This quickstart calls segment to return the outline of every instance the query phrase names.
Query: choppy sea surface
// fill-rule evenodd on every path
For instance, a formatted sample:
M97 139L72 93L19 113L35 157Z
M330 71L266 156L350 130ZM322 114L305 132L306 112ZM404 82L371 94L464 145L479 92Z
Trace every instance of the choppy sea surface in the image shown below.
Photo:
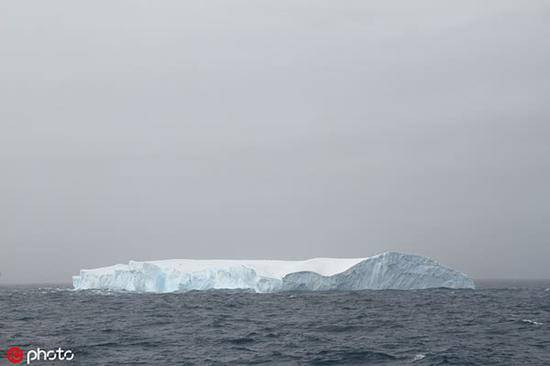
M71 349L76 356L73 361L35 362L31 364L117 365L550 365L550 282L478 281L479 290L448 290L331 292L259 294L235 291L196 292L164 294L142 294L99 291L77 291L61 286L0 287L0 365L10 365L4 354L9 347L17 346L26 351L39 347L43 349Z

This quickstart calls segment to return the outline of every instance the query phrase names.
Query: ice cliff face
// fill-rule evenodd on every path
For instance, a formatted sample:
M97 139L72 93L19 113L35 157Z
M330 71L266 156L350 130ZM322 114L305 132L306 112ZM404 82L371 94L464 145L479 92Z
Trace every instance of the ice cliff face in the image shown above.
M352 259L318 258L304 261L241 260L173 260L142 262L131 261L127 266L122 264L89 270L81 270L80 275L72 277L74 289L99 289L122 290L140 292L167 292L214 289L246 289L258 292L268 292L302 290L309 291L337 290L390 289L422 289L438 287L455 288L475 288L474 282L464 274L443 266L435 261L425 257L392 252L388 252L371 257Z
M313 272L299 272L291 273L283 278L282 290L352 290L375 289L422 289L443 287L444 288L475 288L474 282L464 274L441 265L430 258L393 252L387 252L366 259L351 267L345 271L331 276L323 276Z

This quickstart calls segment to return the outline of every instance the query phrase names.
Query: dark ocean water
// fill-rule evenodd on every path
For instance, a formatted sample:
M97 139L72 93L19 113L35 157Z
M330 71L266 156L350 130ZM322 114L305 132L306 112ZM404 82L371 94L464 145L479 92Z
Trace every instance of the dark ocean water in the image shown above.
M141 294L88 291L77 292L62 288L10 287L0 288L0 365L10 364L4 357L5 349L17 345L26 351L34 348L72 350L76 356L72 362L32 362L37 365L69 364L80 365L290 365L550 365L550 283L481 283L483 288L478 290L369 291L351 292L253 294L244 292L197 292L174 294Z

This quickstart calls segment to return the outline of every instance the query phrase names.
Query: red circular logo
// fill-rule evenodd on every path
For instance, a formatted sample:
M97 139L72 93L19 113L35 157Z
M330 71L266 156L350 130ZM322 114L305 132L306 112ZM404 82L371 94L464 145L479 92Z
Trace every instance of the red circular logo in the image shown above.
M7 350L6 356L9 361L14 364L18 364L22 362L24 357L24 353L22 349L18 347L12 347Z

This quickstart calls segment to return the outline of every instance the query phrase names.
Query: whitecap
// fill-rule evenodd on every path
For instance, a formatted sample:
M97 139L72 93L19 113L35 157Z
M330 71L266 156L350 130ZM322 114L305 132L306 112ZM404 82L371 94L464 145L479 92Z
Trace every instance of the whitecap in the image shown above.
M528 319L523 319L522 322L534 325L542 325L542 323L532 320Z

